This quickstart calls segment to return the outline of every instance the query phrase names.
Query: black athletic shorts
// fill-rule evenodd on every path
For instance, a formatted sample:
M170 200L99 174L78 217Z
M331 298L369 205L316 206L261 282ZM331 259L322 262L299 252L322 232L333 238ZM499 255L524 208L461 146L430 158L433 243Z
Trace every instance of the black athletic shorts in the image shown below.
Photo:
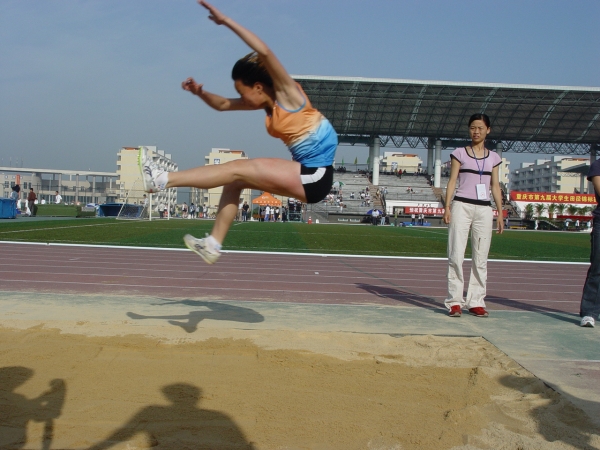
M333 166L308 168L301 164L301 180L304 187L307 203L317 203L324 199L330 192L333 182Z

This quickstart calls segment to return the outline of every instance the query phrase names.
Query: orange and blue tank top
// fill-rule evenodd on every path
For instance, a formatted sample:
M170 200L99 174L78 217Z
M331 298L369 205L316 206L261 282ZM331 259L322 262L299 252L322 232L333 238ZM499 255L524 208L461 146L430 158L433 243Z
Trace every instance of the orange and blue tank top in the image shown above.
M292 154L292 158L307 167L325 167L333 164L338 143L337 134L329 122L318 110L313 107L302 88L297 85L304 98L304 104L296 110L288 110L275 102L272 113L267 115L265 122L267 131L270 135L283 141Z

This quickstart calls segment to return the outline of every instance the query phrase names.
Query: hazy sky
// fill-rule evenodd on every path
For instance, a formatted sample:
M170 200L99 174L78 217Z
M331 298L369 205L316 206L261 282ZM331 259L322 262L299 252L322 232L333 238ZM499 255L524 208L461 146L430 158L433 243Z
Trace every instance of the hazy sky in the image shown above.
M206 11L191 0L0 0L0 166L23 159L23 166L83 170L116 171L116 153L121 146L155 145L171 154L181 169L201 165L212 146L245 150L250 157L271 156L290 157L283 143L266 135L263 112L217 113L180 87L181 80L193 75L207 90L228 96L236 96L229 73L234 62L250 50L231 31L208 20ZM597 26L600 15L600 0L363 0L225 0L213 2L224 12L256 33L272 48L291 74L585 86L600 86L600 39ZM336 160L367 162L367 148L340 146ZM506 156L515 163L524 159L508 152ZM529 155L527 161L540 156Z

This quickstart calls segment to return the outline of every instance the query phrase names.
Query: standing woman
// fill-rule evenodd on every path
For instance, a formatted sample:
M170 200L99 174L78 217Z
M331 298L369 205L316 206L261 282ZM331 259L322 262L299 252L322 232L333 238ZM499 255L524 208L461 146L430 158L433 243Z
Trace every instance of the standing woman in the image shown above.
M469 120L469 131L471 139L471 145L464 148L457 148L451 155L451 171L446 193L444 223L449 224L448 241L448 296L445 303L451 317L461 317L463 307L476 317L487 317L488 313L485 309L485 302L487 275L487 261L492 234L493 222L493 214L490 198L490 188L494 200L501 213L502 199L498 172L501 159L497 154L485 148L485 139L491 130L489 117L484 114L473 114ZM466 301L463 298L464 283L463 268L463 260L469 234L471 232L472 266ZM500 215L497 223L499 235L503 232L503 221Z
M595 323L598 319L600 314L600 160L596 160L591 164L587 178L593 184L597 205L592 213L593 217L593 227L591 231L591 243L590 266L588 270L583 290L580 306L581 327L595 327Z
M301 87L289 74L268 46L254 34L206 2L201 0L200 4L209 11L209 19L216 24L228 28L254 51L236 62L231 75L239 98L227 98L208 92L191 77L182 83L183 89L197 96L210 107L218 111L245 111L262 110L266 112L265 126L270 135L283 141L291 153L292 159L264 158L232 161L224 164L204 166L177 172L162 172L150 159L145 148L140 149L139 161L146 192L154 192L173 187L193 187L204 189L224 186L216 219L210 236L204 239L197 239L189 235L184 236L185 245L199 255L208 263L212 264L219 258L222 243L236 215L241 191L248 188L299 199L303 202L316 203L322 200L330 191L333 181L333 163L338 142L336 133L327 119L313 107Z

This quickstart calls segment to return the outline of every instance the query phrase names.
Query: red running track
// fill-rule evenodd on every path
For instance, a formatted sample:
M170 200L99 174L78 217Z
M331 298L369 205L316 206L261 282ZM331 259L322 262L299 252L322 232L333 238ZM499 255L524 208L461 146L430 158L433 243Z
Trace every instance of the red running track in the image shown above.
M0 252L5 256L0 264L0 290L11 291L156 296L171 298L200 298L330 304L358 304L411 306L442 308L446 292L446 260L353 257L306 255L246 253L225 253L216 265L208 265L190 251L119 248L97 248L70 246L0 243ZM490 261L488 267L488 294L486 304L490 310L517 310L562 312L578 314L581 292L587 269L583 264L554 264ZM470 274L470 260L465 265L465 278Z

